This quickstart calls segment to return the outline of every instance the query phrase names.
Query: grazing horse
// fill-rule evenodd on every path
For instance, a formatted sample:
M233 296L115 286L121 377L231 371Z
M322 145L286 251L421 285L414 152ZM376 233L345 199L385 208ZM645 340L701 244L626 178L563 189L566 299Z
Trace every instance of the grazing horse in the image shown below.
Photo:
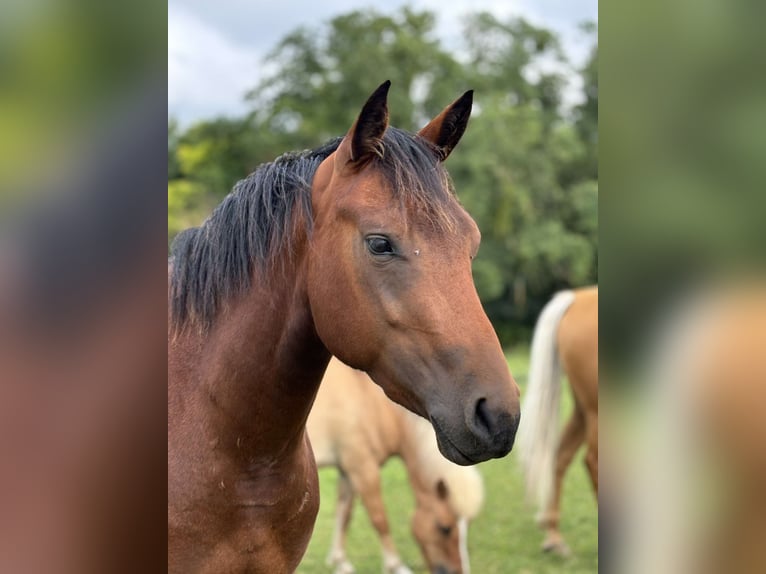
M328 368L308 420L307 426L318 467L335 466L339 471L338 494L335 529L328 564L334 566L336 574L349 574L355 571L345 554L345 541L355 495L359 495L381 542L385 572L392 574L411 574L397 553L390 531L381 493L380 468L391 456L399 455L406 466L415 497L416 508L412 520L412 530L431 572L442 574L467 574L469 570L467 551L467 524L478 514L483 500L483 482L475 468L459 466L444 459L438 451L432 427L425 419L413 414L387 399L381 389L373 384L364 373L352 369L333 358Z
M564 555L570 554L559 530L559 513L562 485L565 473L579 447L585 442L587 447L585 461L594 489L598 493L598 292L597 287L559 292L544 308L536 325L532 343L529 379L522 411L525 419L519 434L518 450L524 470L528 492L537 496L540 510L539 523L546 533L542 549ZM559 439L559 407L562 365L574 396L574 410Z
M432 422L442 454L463 466L506 455L512 448L519 419L518 388L509 372L499 341L480 303L471 275L471 262L481 238L476 225L457 200L443 163L466 129L473 95L468 91L416 134L388 126L387 81L370 96L346 136L307 152L286 154L241 181L199 228L185 231L175 240L169 265L168 397L168 564L170 572L291 572L297 567L308 543L318 508L318 473L304 426L331 354L368 373L389 397Z

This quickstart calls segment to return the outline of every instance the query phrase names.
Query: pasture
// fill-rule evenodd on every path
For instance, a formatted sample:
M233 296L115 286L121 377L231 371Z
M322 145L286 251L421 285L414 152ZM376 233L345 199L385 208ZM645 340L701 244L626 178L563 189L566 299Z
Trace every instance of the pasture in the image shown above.
M485 482L485 503L482 511L469 530L469 547L472 571L476 574L590 574L598 571L598 514L592 489L583 462L583 453L579 453L566 475L562 504L561 531L572 551L572 557L564 558L544 554L539 550L544 535L534 522L536 510L533 504L525 502L522 476L514 451L509 456L478 465ZM394 539L404 561L418 574L426 572L420 552L411 536L409 522L414 503L404 466L398 459L391 459L382 472L383 493ZM298 570L299 574L324 574L331 571L325 564L333 529L337 473L334 468L320 470L321 505L310 545ZM347 550L349 558L360 574L381 572L382 567L380 544L361 505L357 499L348 537ZM518 347L507 353L508 363L523 393L528 373L528 348ZM571 413L571 395L565 381L566 389L562 395L561 419Z

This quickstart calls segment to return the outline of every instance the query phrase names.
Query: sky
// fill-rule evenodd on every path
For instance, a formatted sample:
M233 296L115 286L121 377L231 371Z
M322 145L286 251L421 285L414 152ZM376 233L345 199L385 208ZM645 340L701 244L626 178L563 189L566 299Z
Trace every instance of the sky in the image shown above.
M391 0L382 7L382 3L365 0L285 0L279 1L249 0L168 0L168 111L183 127L197 120L218 116L236 116L244 114L247 109L243 95L256 84L264 68L263 58L286 34L301 26L315 27L337 15L357 9L374 8L379 12L390 13L407 4L416 9L428 9L438 14L437 33L446 49L459 48L462 19L468 13L485 10L498 17L523 16L532 22L552 29L559 33L567 58L579 67L588 56L588 42L578 27L580 22L597 20L597 0ZM564 94L565 104L576 104L579 97L579 80L570 72L570 83ZM441 14L441 9L447 5L450 11Z

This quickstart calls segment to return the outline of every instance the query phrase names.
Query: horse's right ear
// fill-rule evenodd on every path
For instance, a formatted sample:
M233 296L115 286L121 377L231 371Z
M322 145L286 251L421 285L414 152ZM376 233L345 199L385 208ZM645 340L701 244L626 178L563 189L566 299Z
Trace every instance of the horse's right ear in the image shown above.
M342 141L336 152L336 167L342 167L351 162L361 164L365 162L375 155L382 156L382 138L388 126L389 117L387 103L387 96L391 83L388 79L376 89L364 105L357 119Z
M454 102L448 106L436 117L419 131L418 135L434 144L441 151L441 159L445 160L457 144L465 131L471 113L473 98L473 90L469 90Z

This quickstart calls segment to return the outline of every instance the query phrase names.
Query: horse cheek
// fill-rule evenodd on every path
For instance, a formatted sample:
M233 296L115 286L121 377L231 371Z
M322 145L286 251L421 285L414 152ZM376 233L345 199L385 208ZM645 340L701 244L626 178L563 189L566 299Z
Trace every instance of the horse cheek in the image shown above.
M368 339L368 311L348 269L336 259L330 259L316 263L310 273L309 300L312 315L317 334L329 351L338 357L345 363L356 368L364 368L369 360Z

